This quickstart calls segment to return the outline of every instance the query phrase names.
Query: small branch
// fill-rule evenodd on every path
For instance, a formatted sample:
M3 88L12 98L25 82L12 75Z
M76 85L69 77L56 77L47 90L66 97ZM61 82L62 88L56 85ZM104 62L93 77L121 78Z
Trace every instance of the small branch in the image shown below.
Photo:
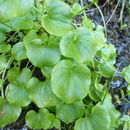
M83 11L87 9L97 2L99 0L95 0L95 1L86 6L82 9L76 14L75 13L74 17L78 15L83 12Z
M112 18L114 14L115 13L118 6L120 2L120 0L118 0L117 4L114 10L113 10L112 14L108 20L107 20L106 24L108 24Z
M101 8L102 8L106 6L106 4L111 0L106 0L106 2L101 6L98 7ZM93 8L95 9L87 10L86 13L91 12L97 10L97 8Z

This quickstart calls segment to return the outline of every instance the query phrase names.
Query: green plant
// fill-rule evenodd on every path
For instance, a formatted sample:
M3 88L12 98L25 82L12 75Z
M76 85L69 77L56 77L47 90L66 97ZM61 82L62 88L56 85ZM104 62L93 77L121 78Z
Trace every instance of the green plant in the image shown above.
M111 84L110 82L101 83L103 77L109 78L113 79L115 73L120 73L124 76L127 82L130 83L130 67L125 68L122 73L120 72L114 67L116 55L116 50L114 46L110 44L106 44L106 39L103 32L103 28L98 25L94 31L93 24L85 15L78 27L74 21L75 17L83 12L88 6L83 8L77 3L70 6L60 0L47 0L40 2L35 2L32 0L0 0L0 55L0 87L1 91L0 102L0 129L11 123L16 121L19 117L22 109L26 108L26 110L32 101L38 108L38 113L35 109L28 111L25 118L27 126L33 129L49 129L54 127L58 129L62 128L62 122L69 125L74 123L74 130L109 130L119 128L120 113L114 107L112 103L112 98L108 91ZM41 70L42 74L46 79L42 81L36 76L34 76L36 66ZM95 3L92 1L91 5ZM28 64L24 61L28 61Z

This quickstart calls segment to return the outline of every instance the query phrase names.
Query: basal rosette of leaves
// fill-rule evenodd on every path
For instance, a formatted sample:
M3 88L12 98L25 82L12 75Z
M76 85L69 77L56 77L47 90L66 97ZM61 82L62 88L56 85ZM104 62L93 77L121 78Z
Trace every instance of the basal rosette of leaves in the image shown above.
M50 128L63 129L63 125L68 125L68 128L78 130L113 130L119 127L120 114L114 107L112 100L112 96L108 93L109 82L103 83L101 82L103 77L112 79L117 70L114 66L116 59L116 50L114 46L106 43L106 39L102 28L100 25L93 29L93 24L87 17L83 17L83 21L76 25L75 18L78 14L82 14L82 8L77 2L69 5L62 0L46 0L41 2L30 0L0 0L0 128L3 128L12 123L17 121L22 114L22 111L26 110L27 112L26 116L24 116L27 126L32 129L52 129ZM126 67L121 73L130 86L130 67ZM38 70L42 73L39 73L35 70ZM129 86L128 91L129 93Z

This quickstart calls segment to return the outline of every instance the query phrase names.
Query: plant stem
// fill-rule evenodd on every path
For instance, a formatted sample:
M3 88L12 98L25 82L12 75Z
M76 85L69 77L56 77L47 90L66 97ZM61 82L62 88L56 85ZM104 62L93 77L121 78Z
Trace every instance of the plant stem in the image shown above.
M34 5L33 7L39 14L43 15Z
M105 20L104 16L100 8L97 3L94 3L97 8L99 11L101 15L103 22L105 31L106 39L107 37L107 30Z
M10 60L8 61L6 66L3 72L2 76L2 80L5 81L4 77L5 79L5 74L8 67L12 62L12 59L8 59ZM3 87L2 85L1 92L2 98L4 98L4 92ZM4 82L3 81L3 83L4 83Z
M78 15L83 12L83 11L87 9L97 2L98 0L95 1L86 6L82 9L76 14L75 13L74 17Z
M84 8L83 1L84 0L80 0L81 4L81 7ZM85 17L87 17L85 11L86 10L83 10L84 16Z
M123 17L123 13L125 5L126 0L123 0L122 3L122 8L120 13L120 17L119 20L121 25L121 29L123 26L123 19L122 21Z
M115 73L114 73L110 83L107 89L106 88L106 92L102 100L101 104L103 104L107 94L111 86L111 85L116 73L116 70ZM117 68L117 70L118 70L120 66L123 62L124 61L121 61Z

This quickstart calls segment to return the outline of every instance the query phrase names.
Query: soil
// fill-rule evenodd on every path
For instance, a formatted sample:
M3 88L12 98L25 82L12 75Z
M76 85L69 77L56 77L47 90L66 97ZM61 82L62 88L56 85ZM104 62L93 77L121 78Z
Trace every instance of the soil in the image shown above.
M105 5L105 6L101 8L103 14L106 22L111 17L112 13L113 13L113 16L107 25L107 42L108 44L113 43L111 44L115 45L117 52L117 57L115 66L118 67L121 62L120 68L119 66L119 71L122 71L122 69L130 64L130 32L129 34L130 28L130 10L128 9L129 5L128 1L126 2L125 7L123 13L123 24L127 26L122 29L120 24L119 21L120 14L122 6L122 5L121 1L118 6L116 11L114 13L113 12L114 11L116 6L118 2L118 0L109 0ZM126 94L125 98L122 98L121 95L121 90L125 93L127 86L127 84L123 77L119 74L115 74L114 79L112 82L110 90L111 95L112 93L113 98L113 102L115 105L116 109L118 109L122 114L128 114L128 113L130 110L130 103L124 99L127 98L130 102L130 96L127 96ZM5 128L8 130L25 130L30 129L26 127L25 122L23 118L26 115L27 109L31 109L29 108L25 108L22 113L21 115L22 115L17 122L10 125ZM93 4L93 6L89 8L89 11L91 11L87 13L88 17L97 25L103 25L102 17L101 16L98 10L96 9L93 11L90 10L97 7L94 6ZM99 6L102 6L107 1L105 0L99 0ZM116 102L115 95L116 95L120 98L120 103L118 102ZM84 5L88 4L88 0L84 0ZM33 103L31 106L31 107L35 107ZM0 129L0 130L4 130L2 129Z

